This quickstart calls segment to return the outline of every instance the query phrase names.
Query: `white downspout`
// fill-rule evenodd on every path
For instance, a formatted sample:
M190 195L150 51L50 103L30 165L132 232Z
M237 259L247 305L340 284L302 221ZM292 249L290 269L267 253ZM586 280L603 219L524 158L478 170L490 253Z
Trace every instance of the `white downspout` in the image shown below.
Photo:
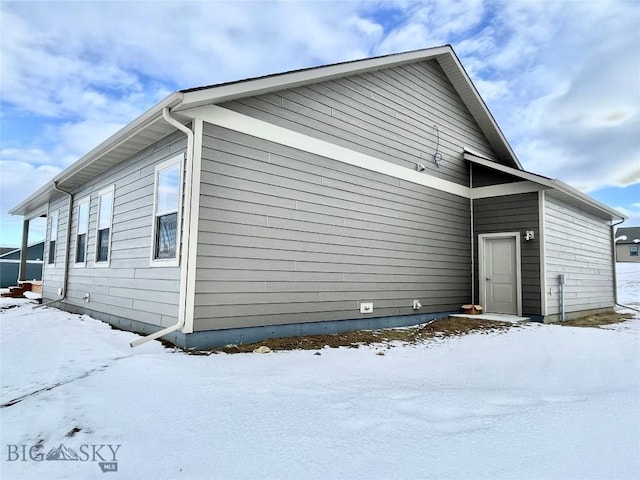
M184 327L186 320L186 288L190 238L191 228L190 215L192 196L193 163L194 155L194 132L190 129L170 116L169 107L164 107L162 111L163 117L165 121L187 135L187 169L185 181L185 203L183 219L183 224L185 227L182 238L181 264L180 299L178 317L178 323L129 343L131 347L137 347L149 341L154 340Z
M53 182L53 188L58 191L68 196L67 221L66 246L65 251L65 258L63 268L63 283L61 296L57 299L35 306L34 309L49 305L55 303L64 301L67 295L69 260L71 240L71 232L73 200L73 194L60 188L56 182Z
M566 278L566 274L559 274L560 293L561 297L560 296L561 312L561 322L565 322L565 290Z
M618 305L617 280L617 249L615 233L615 227L625 222L624 218L621 221L614 223L610 226L612 245L612 253L613 275L614 299L614 304Z

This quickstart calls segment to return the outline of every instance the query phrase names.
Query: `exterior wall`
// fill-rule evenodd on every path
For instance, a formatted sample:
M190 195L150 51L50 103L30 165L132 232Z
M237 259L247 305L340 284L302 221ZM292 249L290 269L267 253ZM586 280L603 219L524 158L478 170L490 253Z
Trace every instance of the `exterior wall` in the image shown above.
M96 317L112 323L122 323L116 320L122 318L159 326L167 326L177 322L180 275L180 267L150 267L152 241L152 222L155 166L187 148L184 134L175 133L132 157L128 160L99 176L92 182L74 194L67 298L60 306L75 311L96 312ZM63 276L68 216L67 208L68 198L64 197L49 204L49 212L59 211L58 230L55 265L50 265L45 258L43 286L43 297L47 300L58 298L57 289L63 286ZM95 266L96 227L97 223L99 191L111 185L115 185L110 261L109 266ZM77 204L90 195L89 223L87 243L86 266L75 264L76 252ZM90 302L86 303L82 297L90 293ZM48 255L48 236L45 245L45 257Z
M635 263L640 263L640 255L631 256L631 247L634 246L640 249L640 245L634 244L635 245L617 243L616 248L616 262Z
M13 260L0 260L0 288L5 288L17 285L20 265L19 261ZM25 280L41 280L43 266L41 261L27 261Z
M469 199L434 190L205 123L204 131L194 331L292 323L457 311L470 295ZM359 314L360 302L374 302L374 314ZM412 310L413 299L419 299L424 307L418 311Z
M612 259L612 246L611 229L607 221L599 218L590 213L556 198L548 192L545 195L545 237L544 242L547 291L547 314L556 315L561 313L559 274L566 274L565 297L565 312L571 312L609 308L614 305L614 275Z
M490 159L496 157L468 110L436 61L429 61L364 74L229 102L221 106L271 123L412 169L419 162L425 164L427 174L465 185L469 182L467 163L462 158L463 147L469 147ZM432 162L437 141L435 125L438 129L439 140L438 151L443 157L439 168Z
M478 234L520 231L522 298L522 309L523 315L542 315L541 296L540 259L540 244L538 192L521 194L479 199L474 200L473 206L474 224L475 285L476 293L475 299L479 298L478 276L479 260L477 256L478 248ZM528 229L536 232L533 240L525 241L525 233Z
M6 253L0 256L0 288L4 288L17 285L20 263L20 249L11 249ZM43 264L42 260L43 256L43 241L27 247L27 259L26 274L25 278L28 280L41 280Z

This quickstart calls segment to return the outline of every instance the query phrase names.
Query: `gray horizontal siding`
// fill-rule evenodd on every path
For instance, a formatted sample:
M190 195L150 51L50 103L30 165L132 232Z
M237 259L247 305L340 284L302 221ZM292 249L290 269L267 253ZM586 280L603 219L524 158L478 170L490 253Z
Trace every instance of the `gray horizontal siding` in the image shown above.
M446 193L432 190L252 137L205 124L195 304L195 330L217 329L364 317L359 312L359 302L374 301L374 316L412 314L412 299L419 299L424 306L420 313L454 310L468 298L470 270L468 200Z
M565 297L565 311L569 312L612 307L614 303L614 273L612 261L612 248L611 229L607 222L577 207L555 198L547 192L545 196L545 253L547 285L551 292L547 299L548 315L560 314L560 297L559 274L566 274Z
M463 147L473 148L489 158L495 158L494 153L469 112L437 62L431 61L358 75L298 88L227 102L223 107L257 118L379 158L413 169L418 161L426 165L429 175L468 185L468 168L462 157ZM437 140L434 125L439 129L439 152L442 156L441 166L437 168L432 160Z
M180 271L179 267L151 267L153 190L155 166L186 149L185 135L176 132L101 175L75 193L72 213L69 277L66 303L92 311L155 325L166 326L177 322ZM109 267L95 267L96 232L99 191L114 184L114 212L112 222L111 258ZM57 298L57 288L62 287L67 225L67 198L51 203L50 210L60 209L58 242L55 266L46 265L43 286L43 296L48 299ZM76 252L77 204L87 196L91 197L87 245L86 266L75 264ZM86 303L83 296L90 294L90 302Z
M508 232L520 232L521 258L522 301L523 315L542 315L541 299L540 254L539 217L538 194L534 192L522 194L487 198L474 200L473 206L475 239L474 240L474 251L476 256L475 267L475 288L478 293L478 274L479 262L477 256L478 234ZM531 229L536 234L534 240L524 241L524 232Z

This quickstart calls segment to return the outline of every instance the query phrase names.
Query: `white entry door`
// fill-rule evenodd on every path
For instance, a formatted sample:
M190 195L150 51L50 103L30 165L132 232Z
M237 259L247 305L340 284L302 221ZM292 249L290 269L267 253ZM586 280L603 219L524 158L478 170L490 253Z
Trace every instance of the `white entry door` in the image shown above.
M520 250L519 233L514 233L479 235L480 272L480 296L484 304L485 312L506 314L521 315L520 264Z

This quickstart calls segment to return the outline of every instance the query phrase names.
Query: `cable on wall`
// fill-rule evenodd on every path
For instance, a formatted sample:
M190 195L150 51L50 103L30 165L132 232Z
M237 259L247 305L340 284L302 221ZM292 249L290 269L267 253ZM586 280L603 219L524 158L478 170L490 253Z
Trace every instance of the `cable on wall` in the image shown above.
M440 163L443 159L442 155L439 151L439 130L436 124L433 125L433 126L436 132L436 142L435 153L434 153L432 158L434 163L438 168L440 167Z

